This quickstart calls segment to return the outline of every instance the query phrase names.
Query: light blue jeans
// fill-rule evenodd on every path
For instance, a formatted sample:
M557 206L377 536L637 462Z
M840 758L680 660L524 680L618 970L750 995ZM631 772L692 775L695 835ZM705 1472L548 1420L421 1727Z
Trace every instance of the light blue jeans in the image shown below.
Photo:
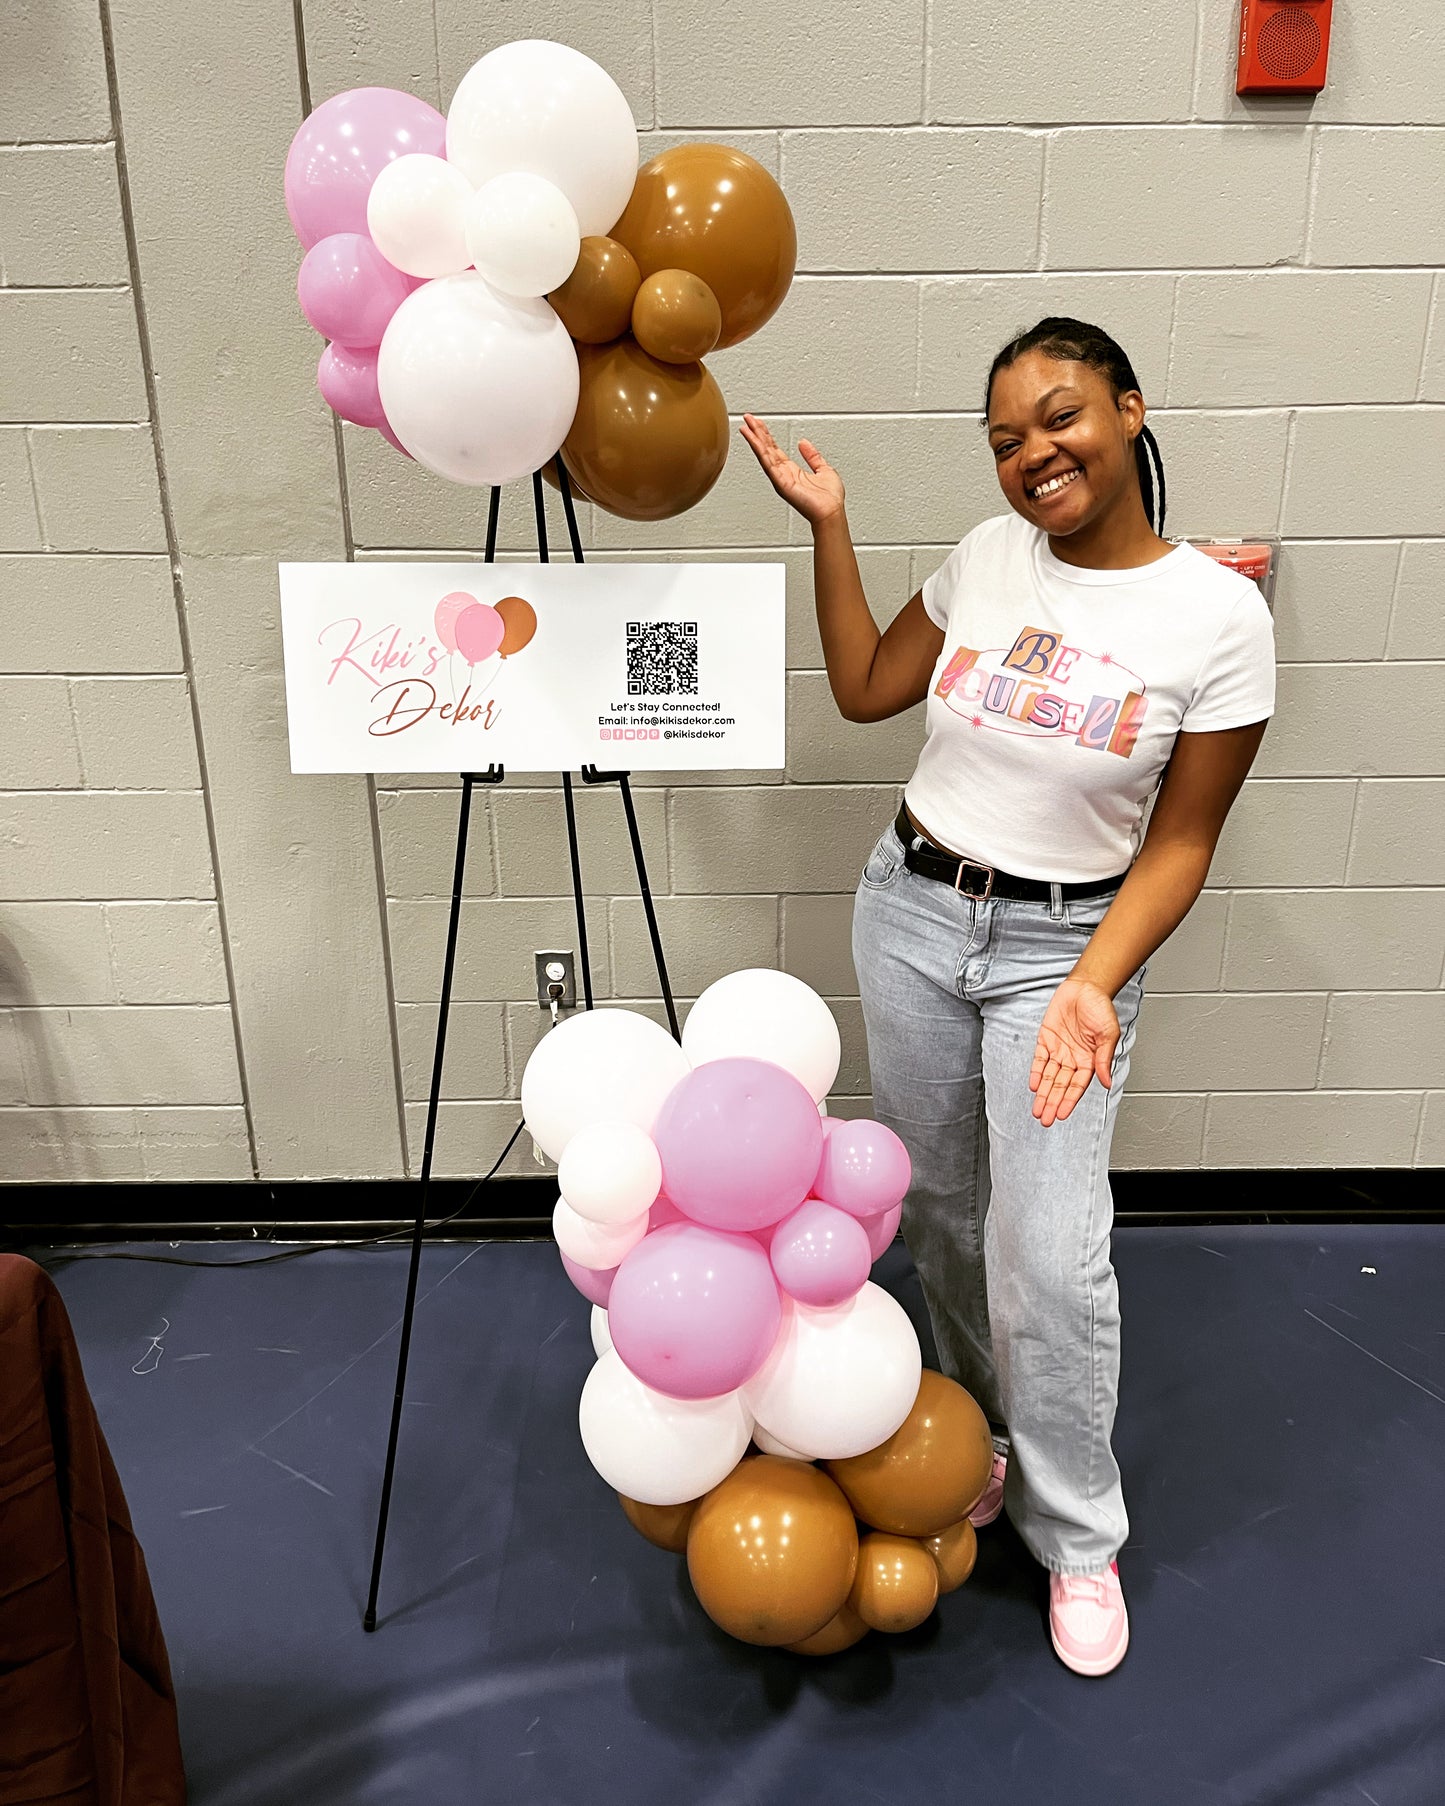
M996 1447L1010 1451L1003 1505L1027 1547L1047 1569L1068 1575L1105 1568L1126 1540L1128 1524L1111 1437L1117 1401L1120 1316L1110 1248L1109 1148L1143 992L1143 967L1115 998L1121 1031L1109 1090L1093 1081L1068 1119L1045 1129L1032 1115L1028 1079L1039 1025L1057 986L1066 978L1115 893L1077 900L979 902L903 867L904 846L890 825L868 859L855 899L853 946L867 1033L876 1117L902 1137L914 1166L901 1226L922 1283L942 1367L975 1397L992 1424Z

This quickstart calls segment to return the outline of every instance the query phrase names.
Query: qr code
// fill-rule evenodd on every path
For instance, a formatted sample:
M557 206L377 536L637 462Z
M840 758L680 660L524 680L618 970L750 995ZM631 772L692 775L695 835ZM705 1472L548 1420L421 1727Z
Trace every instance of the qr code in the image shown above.
M630 621L626 624L627 692L630 696L698 695L698 633L696 621L673 622L665 621L646 622Z

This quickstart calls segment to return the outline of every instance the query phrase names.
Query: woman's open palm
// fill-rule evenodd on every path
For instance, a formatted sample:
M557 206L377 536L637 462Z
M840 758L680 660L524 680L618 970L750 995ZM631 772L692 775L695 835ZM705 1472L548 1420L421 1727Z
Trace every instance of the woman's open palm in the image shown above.
M764 422L751 414L744 414L740 430L779 495L811 523L816 524L843 510L844 488L841 477L808 440L800 439L798 449L808 468L789 458L778 444Z
M1067 979L1056 990L1040 1027L1029 1080L1034 1096L1032 1115L1046 1127L1067 1118L1095 1076L1106 1089L1112 1085L1112 1060L1120 1038L1120 1025L1111 997L1100 987L1087 980Z

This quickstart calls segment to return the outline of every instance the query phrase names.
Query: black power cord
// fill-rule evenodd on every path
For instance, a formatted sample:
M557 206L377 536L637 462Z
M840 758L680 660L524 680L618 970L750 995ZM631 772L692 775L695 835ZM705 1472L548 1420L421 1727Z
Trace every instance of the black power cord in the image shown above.
M75 1261L98 1260L124 1260L191 1268L223 1269L249 1267L293 1260L324 1251L365 1248L408 1239L415 1231L415 1222L397 1221L382 1233L367 1237L344 1240L319 1241L261 1256L219 1261L200 1260L184 1257L117 1250L55 1252L53 1260L36 1263L47 1269ZM484 1186L494 1178L523 1131L524 1121L519 1121L509 1140L491 1169L476 1182L460 1206L445 1216L427 1221L423 1226L428 1231L444 1227L464 1214Z

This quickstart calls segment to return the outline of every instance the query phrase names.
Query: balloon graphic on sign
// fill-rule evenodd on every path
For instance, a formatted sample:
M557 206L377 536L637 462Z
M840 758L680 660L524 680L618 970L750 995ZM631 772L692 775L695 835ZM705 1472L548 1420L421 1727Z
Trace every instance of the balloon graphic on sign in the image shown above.
M509 596L501 599L495 606L495 611L504 623L504 636L498 649L503 658L509 657L529 644L537 631L537 616L530 603L520 596Z
M505 633L505 626L496 609L489 605L473 601L456 615L454 629L457 651L473 666L481 663L497 651L501 644Z
M477 599L466 592L456 591L444 596L438 603L435 610L434 623L437 635L448 652L453 653L457 651L456 622L460 614L466 609L476 604Z

